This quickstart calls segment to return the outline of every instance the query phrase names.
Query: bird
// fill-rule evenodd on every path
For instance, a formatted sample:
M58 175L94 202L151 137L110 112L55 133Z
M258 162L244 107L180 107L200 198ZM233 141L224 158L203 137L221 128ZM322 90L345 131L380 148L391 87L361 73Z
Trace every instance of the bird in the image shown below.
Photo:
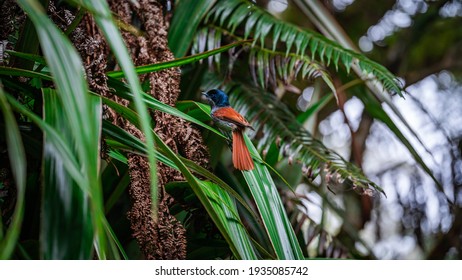
M253 129L250 123L240 114L230 106L229 100L227 94L221 90L217 89L212 89L206 92L203 92L203 96L205 97L211 106L211 117L220 129L227 131L232 131L232 158L234 167L239 170L246 171L254 169L254 164L252 158L244 140L243 133L246 128Z

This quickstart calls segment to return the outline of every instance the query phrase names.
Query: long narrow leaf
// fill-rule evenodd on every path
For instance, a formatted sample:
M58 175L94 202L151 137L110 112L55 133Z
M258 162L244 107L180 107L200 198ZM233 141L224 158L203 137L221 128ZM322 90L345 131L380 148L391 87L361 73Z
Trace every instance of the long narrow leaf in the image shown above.
M47 136L47 142L54 147L57 157L62 159L62 163L66 168L67 171L75 182L83 182L85 179L80 172L76 159L70 149L67 142L62 138L61 134L39 117L30 111L14 99L8 96L7 97L8 101L16 111L24 115L39 127ZM115 244L120 244L110 228L105 219L103 219L103 224L107 232L106 233ZM83 192L88 193L90 192L89 186L79 184L79 186ZM112 256L117 258L118 252L112 251ZM117 248L117 246L111 245L111 248ZM122 255L126 254L122 251Z
M169 46L176 57L180 57L184 56L189 48L198 27L204 16L205 16L216 1L217 0L181 0L175 9L168 36Z
M235 256L241 259L255 259L256 255L246 233L237 213L234 203L228 193L229 193L239 200L242 205L251 211L240 196L231 188L225 183L211 173L191 161L185 159L177 156L156 134L155 136L157 146L165 155L158 155L157 158L162 162L173 168L178 169L185 177L191 187L198 197L229 244ZM147 151L144 144L138 139L108 122L104 122L104 132L141 152ZM205 183L197 179L187 168L190 168L199 174L219 184ZM123 107L114 107L126 116L135 114L130 109ZM129 119L135 119L131 115ZM139 125L137 122L133 124Z
M188 182L190 186L205 208L217 227L220 231L225 239L228 243L232 251L237 258L253 258L254 254L248 251L240 251L240 249L247 246L247 244L236 244L236 239L230 235L234 233L228 231L229 227L229 224L224 224L220 216L220 212L216 211L213 206L207 195L201 185L199 180L191 173L181 159L177 157L175 153L154 133L154 136L159 147L161 149L166 152L168 156L172 159Z
M94 11L95 20L97 24L106 38L128 82L131 91L134 95L134 102L140 119L141 129L144 134L147 147L148 160L150 167L151 201L151 208L153 220L157 222L157 173L155 153L155 143L151 132L150 119L146 106L141 96L142 90L137 76L135 72L133 63L131 59L128 51L123 41L122 36L113 20L112 19L111 12L106 1L94 0L86 0L81 2L87 10Z
M278 259L304 259L303 254L285 210L282 202L274 182L266 166L257 161L253 170L249 171L243 171L242 173L247 183L255 201L257 207L260 213L266 230ZM259 160L261 160L257 150L245 134L246 142L250 152Z
M90 212L88 198L84 190L78 187L78 184L66 170L63 160L52 141L48 141L47 133L45 131L44 135L43 168L43 187L41 235L41 252L43 259L88 259L91 257L93 240L93 228L91 218L88 214ZM45 122L59 132L71 150L75 147L71 132L72 128L68 125L64 111L65 109L62 105L55 90L49 89L43 89L44 107L43 109Z
M153 97L142 92L142 97L147 106L150 108L179 117L185 119L185 120L196 124L207 129L212 132L222 137L224 136L215 129L196 119L184 113L177 109L166 104L161 102ZM115 94L123 98L130 100L134 99L134 94L130 92L127 88L125 84L112 78L108 79L108 84L116 90Z
M26 159L23 145L18 126L13 114L10 106L7 101L2 85L0 83L0 111L2 111L6 129L6 138L11 169L14 179L17 192L17 199L11 223L6 233L0 240L0 259L9 259L16 246L17 241L20 233L24 212L24 198L26 183ZM0 225L0 230L3 230Z
M51 76L38 72L16 68L0 66L0 75L11 76L19 76L35 78L40 78L46 80L52 80Z
M8 101L15 111L19 112L28 118L40 128L43 132L48 134L50 141L53 141L53 145L56 147L56 151L63 160L63 165L65 165L66 169L76 182L82 182L85 180L80 171L79 170L77 160L75 156L71 151L68 145L58 132L46 123L39 117L25 107L13 98L8 96L7 97ZM87 192L89 192L89 186L79 184L79 188L80 187Z
M136 67L135 70L137 74L144 74L158 71L174 67L178 67L184 65L192 63L220 53L228 50L232 48L251 41L252 40L243 40L245 41L240 41L230 44L205 52L185 57L169 61L154 64L139 66ZM106 74L110 77L115 78L120 78L124 77L123 71L111 71Z
M239 258L248 260L253 259L257 259L257 256L252 245L252 241L250 240L249 235L241 221L234 201L227 192L223 191L220 187L210 182L201 181L200 184L212 207L217 214L218 219L220 219L222 225L225 229L232 243L236 249Z
M33 0L19 0L19 4L26 12L34 24L40 41L41 47L59 93L59 97L62 103L66 108L65 112L67 125L72 128L72 139L79 145L75 145L79 168L84 180L76 182L83 188L88 187L87 196L91 198L89 201L91 205L95 242L100 258L106 258L107 240L103 224L105 219L103 209L101 183L99 176L99 151L100 119L100 102L89 95L82 64L80 57L68 39L47 16L42 6Z
M131 152L139 153L146 156L146 149L145 144L135 137L118 127L104 120L103 125L103 134L107 137L109 137L130 148L133 149ZM235 190L215 175L206 169L198 165L194 162L179 156L177 157L192 171L210 180L227 192L241 203L243 207L247 208L248 211L253 214L252 210L246 204L244 200ZM156 151L156 157L161 162L172 168L176 169L180 171L177 165L173 163L172 159L165 154L165 151L160 152ZM133 119L134 112L125 107L121 106L122 107L111 107L114 109L120 114L127 116L131 119ZM140 126L136 121L133 125ZM113 142L109 146L115 147Z
M30 61L36 62L40 64L45 65L46 63L45 59L41 56L28 53L19 52L10 50L5 51L10 55L17 57L18 57L29 60Z

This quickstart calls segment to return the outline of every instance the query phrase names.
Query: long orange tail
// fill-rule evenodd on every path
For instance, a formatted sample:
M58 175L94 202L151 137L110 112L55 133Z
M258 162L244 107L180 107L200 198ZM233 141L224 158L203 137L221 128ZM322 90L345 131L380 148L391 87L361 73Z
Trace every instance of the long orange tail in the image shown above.
M248 149L245 143L242 130L238 129L237 129L233 131L233 147L232 156L234 167L239 170L251 170L254 168L254 164Z

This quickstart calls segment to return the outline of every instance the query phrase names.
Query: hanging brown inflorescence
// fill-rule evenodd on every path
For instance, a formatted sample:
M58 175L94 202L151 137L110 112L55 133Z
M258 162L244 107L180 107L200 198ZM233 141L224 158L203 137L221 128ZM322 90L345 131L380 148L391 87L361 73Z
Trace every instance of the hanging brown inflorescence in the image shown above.
M133 204L128 216L134 236L147 259L182 259L186 257L186 244L185 229L168 210L173 200L164 190L165 184L172 181L184 181L182 175L177 171L159 163L158 168L159 206L157 223L152 219L149 171L149 166L146 158L131 153L128 157L129 172L131 181L129 191ZM168 23L165 19L162 5L157 1L144 1L139 1L139 6L135 6L129 1L110 1L111 8L119 19L142 30L144 36L137 36L127 32L123 32L124 39L136 65L140 65L156 63L174 59L173 55L168 48L167 39ZM208 166L208 153L198 130L182 119L158 112L153 112L152 116L155 122L155 131L172 150L203 166ZM167 69L141 76L142 82L149 81L150 89L147 93L159 100L174 107L179 94L180 75L178 69ZM104 71L99 67L95 65L89 67L94 71L87 71L91 88L127 107L127 101L111 96L106 86ZM144 140L143 134L135 126L108 109L104 112L113 122L140 139ZM85 61L86 65L94 64L95 60L106 56L107 48L104 43L100 50L83 51L87 56ZM91 47L87 42L99 42L100 38L92 20L87 18L81 24L90 34L91 41L85 40L86 44ZM101 61L106 66L108 61ZM97 84L92 84L92 79Z

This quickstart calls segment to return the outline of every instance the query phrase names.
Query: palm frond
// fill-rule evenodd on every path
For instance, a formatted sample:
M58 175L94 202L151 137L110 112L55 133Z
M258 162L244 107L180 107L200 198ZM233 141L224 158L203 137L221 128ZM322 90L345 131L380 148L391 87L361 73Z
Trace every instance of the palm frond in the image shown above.
M245 38L243 39L254 38L253 46L259 44L261 49L270 49L274 51L278 50L278 45L283 45L286 57L292 54L303 57L308 56L312 60L316 59L328 66L333 64L337 70L340 64L343 65L348 73L353 64L358 65L365 75L370 74L383 84L384 88L392 93L402 94L402 86L397 78L383 66L373 61L361 54L345 48L333 41L328 39L317 33L307 29L302 29L299 27L277 19L250 1L242 0L229 0L225 1L218 1L212 9L206 19L208 28L223 30L230 35ZM243 27L243 36L242 30L237 27Z
M366 178L360 169L340 156L340 155L324 146L323 143L316 139L297 121L295 116L291 112L284 104L275 99L274 95L257 88L251 87L245 85L227 84L225 87L230 96L230 101L234 107L249 119L256 131L249 135L253 138L258 138L258 144L257 148L265 154L272 144L277 144L280 158L284 157L288 158L289 163L300 163L302 166L302 171L309 179L315 179L318 175L322 175L330 186L335 186L342 183L362 193L371 194L375 190L383 193L382 189L373 182Z
M216 0L187 0L185 1L181 1L176 5L168 35L168 42L170 48L176 57L182 57L186 54L195 35L197 29L203 18L214 4L215 4Z
M243 41L241 37L233 36L236 40L240 40L247 49L249 49L248 62L250 68L250 72L254 82L264 88L267 88L270 84L273 88L277 88L277 81L281 81L285 84L290 84L291 81L297 78L304 79L314 79L319 77L323 80L335 94L335 88L332 82L331 77L324 65L316 61L305 55L294 53L288 53L259 46L254 44L255 41L251 40ZM221 47L221 39L226 30L222 30L218 28L208 28L206 27L199 30L193 44L192 53L197 53L197 55L203 53L208 52L212 49ZM219 69L221 61L219 54L209 58L209 65L214 65ZM233 67L235 59L232 58L229 62L229 68ZM231 57L239 55L239 52L232 53Z

